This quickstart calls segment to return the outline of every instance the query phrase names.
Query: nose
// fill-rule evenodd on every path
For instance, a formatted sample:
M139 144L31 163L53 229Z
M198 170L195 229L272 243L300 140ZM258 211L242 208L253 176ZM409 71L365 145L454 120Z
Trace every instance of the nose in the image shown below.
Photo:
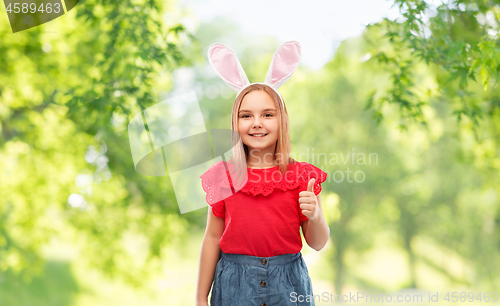
M256 118L254 122L253 123L253 128L260 128L262 127L262 123L260 118Z

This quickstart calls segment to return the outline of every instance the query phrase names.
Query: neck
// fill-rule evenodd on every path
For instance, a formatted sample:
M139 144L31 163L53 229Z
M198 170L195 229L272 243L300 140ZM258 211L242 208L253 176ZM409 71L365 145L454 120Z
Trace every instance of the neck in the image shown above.
M268 168L273 167L279 165L276 161L274 156L275 146L273 146L263 149L255 149L248 147L249 153L247 160L247 167L252 168Z

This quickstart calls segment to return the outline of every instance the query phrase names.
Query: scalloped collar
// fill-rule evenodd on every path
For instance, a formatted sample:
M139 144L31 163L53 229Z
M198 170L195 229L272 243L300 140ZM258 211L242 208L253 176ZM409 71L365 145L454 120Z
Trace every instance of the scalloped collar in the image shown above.
M260 194L264 196L271 194L274 190L279 189L284 192L288 190L293 190L299 187L306 189L309 179L316 178L315 188L321 188L318 183L323 181L311 164L304 162L296 162L288 164L288 170L284 174L279 170L279 166L269 168L257 169L247 168L248 180L242 188L236 192L240 191L249 195L256 196ZM229 172L225 170L223 162L219 161L210 168L207 172L202 175L202 183L206 192L215 198L219 197L223 194L232 194L231 187L234 187L229 173L233 169L232 164L227 163ZM205 186L212 186L212 188L205 188Z

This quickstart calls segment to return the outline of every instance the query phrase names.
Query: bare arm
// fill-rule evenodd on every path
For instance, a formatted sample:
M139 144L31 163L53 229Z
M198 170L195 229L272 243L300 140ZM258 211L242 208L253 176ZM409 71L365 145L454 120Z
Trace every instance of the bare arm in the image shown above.
M330 233L330 229L326 223L322 210L321 205L321 198L319 193L316 197L318 205L316 209L319 209L319 217L313 221L311 220L306 220L302 222L302 230L306 241L308 245L316 251L320 251L324 247L327 242L329 238Z
M219 241L224 229L224 220L221 218L214 215L210 206L208 208L207 225L201 247L198 279L196 297L196 306L208 305L208 295L211 288L215 273L215 269L218 261L220 258L220 252Z

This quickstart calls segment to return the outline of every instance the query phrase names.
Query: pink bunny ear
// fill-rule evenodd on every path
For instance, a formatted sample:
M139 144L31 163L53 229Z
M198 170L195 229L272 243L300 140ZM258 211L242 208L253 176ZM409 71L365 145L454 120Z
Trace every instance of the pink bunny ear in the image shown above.
M226 46L220 43L214 43L209 47L208 52L208 58L210 63L215 70L222 79L234 90L239 93L241 90L249 85L248 79L239 61L233 51Z
M298 65L300 59L301 51L301 45L296 41L289 41L282 44L274 54L273 58L264 83L276 90L281 86L289 79L296 69Z

